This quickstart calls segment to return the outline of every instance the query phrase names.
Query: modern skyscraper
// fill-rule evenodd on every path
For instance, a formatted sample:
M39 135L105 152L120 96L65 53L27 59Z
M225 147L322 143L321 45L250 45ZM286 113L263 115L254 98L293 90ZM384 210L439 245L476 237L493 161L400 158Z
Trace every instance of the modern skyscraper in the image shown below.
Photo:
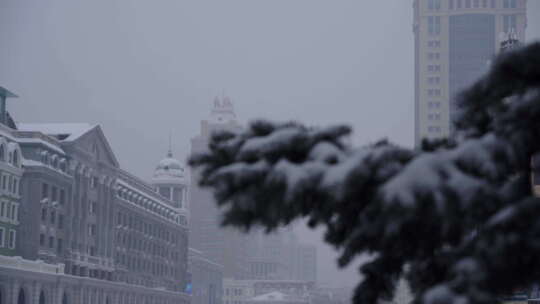
M242 233L232 228L220 228L221 214L210 191L199 187L197 183L200 173L196 170L191 170L192 182L190 186L190 209L191 213L190 232L190 246L200 251L210 260L223 266L223 277L228 278L244 279L247 275L248 271L247 257L249 236ZM198 153L206 150L212 132L219 130L240 130L240 126L237 121L232 102L228 97L221 98L216 97L210 115L210 119L201 121L201 133L191 141L191 153Z
M442 138L451 135L451 123L456 109L453 102L456 95L486 72L493 57L499 51L501 37L507 38L507 33L513 32L519 41L525 41L526 15L527 0L413 0L414 20L413 29L415 37L415 144L419 144L423 138Z

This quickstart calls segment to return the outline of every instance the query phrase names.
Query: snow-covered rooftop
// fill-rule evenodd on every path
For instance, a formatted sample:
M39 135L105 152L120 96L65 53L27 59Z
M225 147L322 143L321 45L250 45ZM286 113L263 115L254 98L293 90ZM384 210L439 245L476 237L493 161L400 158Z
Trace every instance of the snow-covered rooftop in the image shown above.
M21 131L35 131L40 132L44 134L56 137L59 140L64 142L69 141L75 140L92 129L98 125L86 123L17 123L17 129Z
M272 292L254 297L248 300L250 302L304 302L304 300L307 304L307 301L303 298L292 296L286 294L278 291L273 291L275 292Z

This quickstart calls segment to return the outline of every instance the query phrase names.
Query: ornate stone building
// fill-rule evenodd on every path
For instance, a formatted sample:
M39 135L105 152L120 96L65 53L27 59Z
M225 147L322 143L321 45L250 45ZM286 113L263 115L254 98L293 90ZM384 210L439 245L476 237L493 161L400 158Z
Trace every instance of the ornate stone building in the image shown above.
M1 187L0 214L0 231L8 229L7 250L0 246L0 304L91 303L190 303L190 296L183 292L187 283L188 213L179 203L184 201L173 196L165 197L159 194L153 186L121 169L100 126L87 124L14 124L5 110L5 97L11 97L2 89L0 116L4 118L0 124L0 171L7 187ZM2 163L4 155L7 163Z

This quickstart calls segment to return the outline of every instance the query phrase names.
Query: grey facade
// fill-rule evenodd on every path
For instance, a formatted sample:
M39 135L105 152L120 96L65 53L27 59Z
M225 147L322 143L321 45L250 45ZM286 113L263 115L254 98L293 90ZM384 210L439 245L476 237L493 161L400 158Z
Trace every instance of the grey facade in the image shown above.
M527 0L414 0L413 5L413 27L415 46L414 55L415 67L415 142L418 146L422 139L446 138L452 135L452 124L456 112L454 100L459 92L470 85L488 70L492 60L499 50L501 39L511 32L518 41L525 41Z
M189 250L189 271L191 275L191 286L192 304L222 304L223 282L223 267L207 259L203 254L204 253L191 248Z
M11 167L2 168L0 151L0 172L8 171L21 177L19 187L18 180L5 174L11 192L10 214L16 216L8 223L17 227L14 252L0 251L0 303L188 303L191 299L184 291L187 282L188 218L187 211L171 200L159 194L153 186L121 169L100 127L96 125L82 124L16 124L0 124L0 148L5 141L9 149Z

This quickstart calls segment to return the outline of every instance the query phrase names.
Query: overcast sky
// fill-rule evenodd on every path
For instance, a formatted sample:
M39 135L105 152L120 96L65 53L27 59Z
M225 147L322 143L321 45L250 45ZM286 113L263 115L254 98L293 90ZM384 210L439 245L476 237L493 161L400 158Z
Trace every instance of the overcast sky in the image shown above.
M208 116L213 97L224 93L232 98L238 116L242 122L261 117L282 120L298 119L310 124L323 125L340 122L352 125L355 131L354 142L360 144L385 137L407 146L413 146L413 55L412 0L324 0L191 0L120 1L108 0L77 1L69 0L0 0L0 84L21 97L8 104L15 119L22 122L87 122L101 124L117 157L124 168L144 178L150 177L156 164L166 154L169 131L173 136L173 151L178 158L186 159L190 145L189 140L199 132L200 121ZM319 244L319 277L322 282L344 280L356 281L356 270L337 273L331 248ZM540 39L540 0L529 0L527 39ZM305 240L317 242L321 235L299 229Z

